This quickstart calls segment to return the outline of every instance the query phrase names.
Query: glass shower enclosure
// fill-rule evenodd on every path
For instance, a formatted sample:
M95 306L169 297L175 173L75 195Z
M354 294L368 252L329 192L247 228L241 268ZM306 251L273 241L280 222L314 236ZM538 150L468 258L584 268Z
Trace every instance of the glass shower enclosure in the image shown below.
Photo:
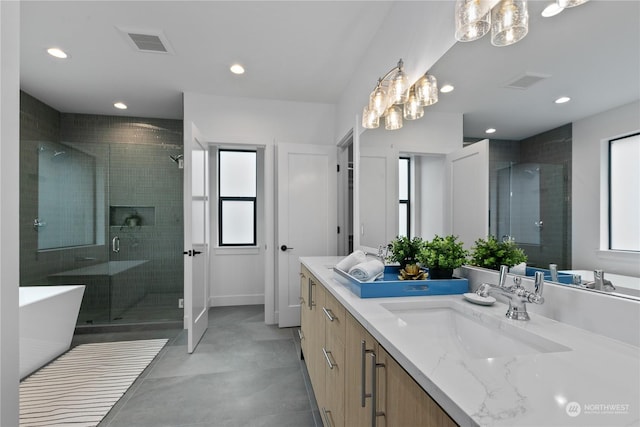
M183 221L182 216L183 202L182 145L161 143L80 143L41 141L22 141L23 162L29 170L20 186L25 193L23 214L32 225L22 240L26 248L21 260L22 285L85 284L86 288L78 320L78 326L183 321L183 311L180 304L183 297Z
M565 166L561 164L531 163L512 163L507 166L497 170L496 205L497 209L496 222L493 234L500 239L511 239L520 247L524 249L528 257L528 265L546 268L551 264L556 264L561 268L568 268L570 263L569 257L570 249L568 206L569 201Z

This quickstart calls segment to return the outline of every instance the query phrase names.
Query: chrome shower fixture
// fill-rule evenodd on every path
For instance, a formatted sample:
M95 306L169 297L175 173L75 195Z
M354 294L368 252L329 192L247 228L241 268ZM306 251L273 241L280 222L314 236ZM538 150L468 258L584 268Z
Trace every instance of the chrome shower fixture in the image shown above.
M183 169L184 167L184 156L183 154L179 154L174 156L169 155L170 159L176 163L180 169Z

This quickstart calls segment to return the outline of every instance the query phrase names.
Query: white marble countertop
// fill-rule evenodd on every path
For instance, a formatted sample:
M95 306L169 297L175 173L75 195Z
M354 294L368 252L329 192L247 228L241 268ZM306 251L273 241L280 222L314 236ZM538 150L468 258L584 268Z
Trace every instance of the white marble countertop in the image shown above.
M342 257L304 257L300 260L398 362L443 408L460 426L623 426L640 425L640 348L532 313L530 321L508 320L504 315L508 306L499 302L491 306L480 306L467 303L461 295L361 299L334 278L333 266ZM421 339L382 304L404 302L441 301L445 304L464 304L464 310L471 311L477 316L506 320L511 325L567 347L566 351L487 358L475 358L449 353L447 349ZM621 327L638 327L638 325L621 325Z

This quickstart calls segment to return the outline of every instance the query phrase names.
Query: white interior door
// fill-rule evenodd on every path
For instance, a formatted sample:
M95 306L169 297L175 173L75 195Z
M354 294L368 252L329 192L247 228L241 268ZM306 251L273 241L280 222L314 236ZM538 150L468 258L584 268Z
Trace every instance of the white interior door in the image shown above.
M190 129L185 129L184 178L184 291L185 325L188 331L187 351L192 354L208 326L208 298L209 288L207 284L207 260L209 259L207 225L209 200L208 171L208 156L207 147L193 124Z
M489 232L489 140L482 140L455 152L448 154L446 163L447 191L448 198L445 204L447 209L445 229L457 237L465 244L465 248L470 249L477 238L486 238Z
M328 256L337 254L337 148L333 146L321 146L302 144L277 144L277 207L278 211L277 228L278 262L277 278L278 296L278 322L280 327L298 326L300 322L300 281L299 277L300 267L299 257L308 256Z
M359 206L356 232L359 236L358 243L353 247L359 247L375 253L380 245L385 245L398 235L398 211L399 207L398 184L398 168L399 154L397 150L390 146L380 147L363 146L362 143L359 148L359 163L356 172L359 177L357 202Z

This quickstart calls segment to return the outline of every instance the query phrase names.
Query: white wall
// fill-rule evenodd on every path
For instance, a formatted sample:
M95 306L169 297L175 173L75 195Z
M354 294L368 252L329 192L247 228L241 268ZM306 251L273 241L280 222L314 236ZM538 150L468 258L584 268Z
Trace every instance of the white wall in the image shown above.
M608 272L636 276L640 276L640 254L605 251L601 251L601 220L606 213L606 208L601 205L601 180L606 178L606 144L609 139L640 130L640 102L634 102L573 123L572 164L572 268L578 270L592 270L598 268Z
M339 139L335 132L336 107L330 104L308 103L250 98L224 97L193 93L184 93L184 122L195 124L208 143L225 145L236 144L248 144L265 147L264 194L264 234L259 249L252 251L246 250L233 253L228 250L211 250L212 256L209 275L211 304L254 304L264 301L267 323L274 323L277 309L274 281L276 249L275 207L274 150L278 143L288 143L332 145ZM239 276L239 272L251 269L246 276Z
M433 155L431 156L416 156L415 159L416 166L419 170L420 179L416 189L417 195L416 206L416 210L419 215L416 221L416 234L426 240L431 240L436 234L441 236L445 234L444 223L444 212L445 162L445 155Z
M445 188L444 155L462 148L463 134L463 117L461 113L447 113L429 112L427 107L424 118L414 121L405 121L403 128L395 131L387 131L381 128L366 131L361 134L359 144L363 147L394 148L390 151L415 155L420 158L421 172L420 187L417 191L419 207L416 206L419 217L416 222L415 232L424 238L432 239L434 234L444 234L446 229L444 221L444 196ZM397 205L397 200L390 200L386 202L391 206ZM360 216L367 215L361 209ZM361 182L367 177L360 177ZM397 225L396 232L389 240L393 238L397 232Z
M18 396L19 373L18 351L18 294L19 272L19 235L18 231L19 217L19 67L20 60L19 41L20 3L16 1L0 1L0 198L1 202L0 207L0 426L18 426Z
M426 106L424 117L415 121L404 121L404 125L401 129L393 131L384 130L383 123L379 129L367 130L361 134L361 145L382 146L393 145L400 153L417 154L446 154L462 148L463 140L463 113L451 113L431 112Z
M204 136L217 143L241 143L270 146L279 142L290 143L325 144L335 144L337 140L335 130L335 106L331 104L308 103L262 99L216 96L186 92L184 96L184 121L194 122Z

